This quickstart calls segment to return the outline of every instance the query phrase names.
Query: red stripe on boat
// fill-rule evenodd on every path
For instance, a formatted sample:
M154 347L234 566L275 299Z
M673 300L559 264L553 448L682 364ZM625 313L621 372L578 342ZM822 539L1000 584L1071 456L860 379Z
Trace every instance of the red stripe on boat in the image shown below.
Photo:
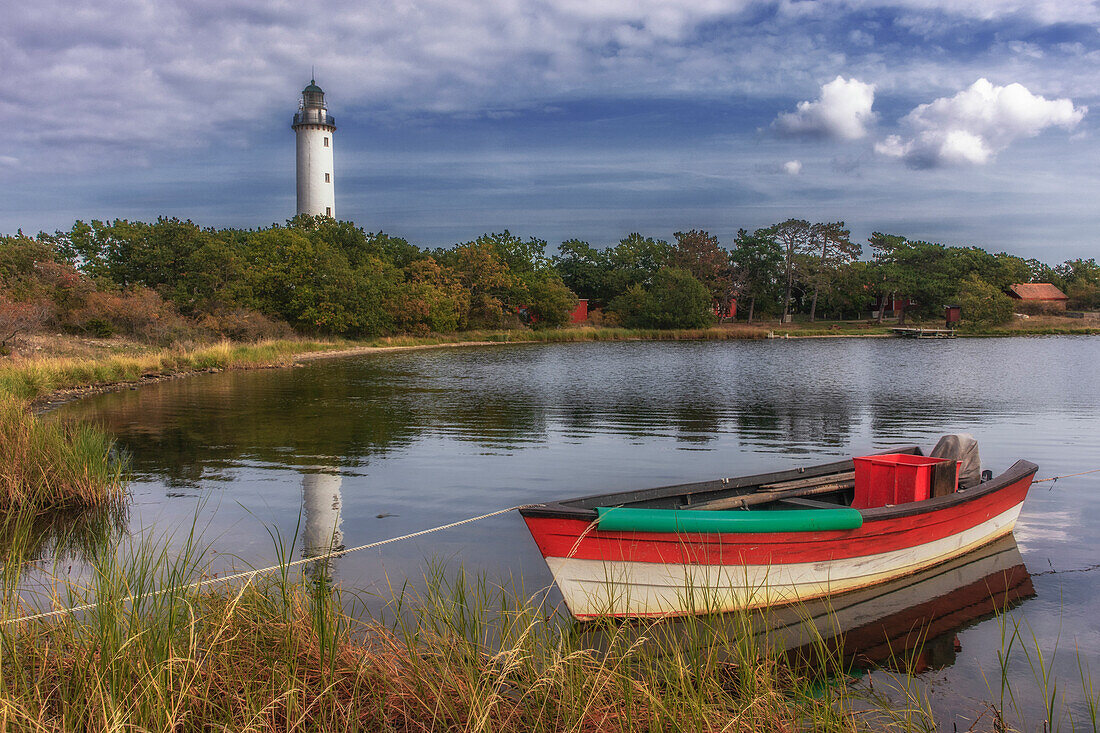
M566 557L592 560L715 565L768 565L825 561L879 554L923 544L955 535L1007 511L1023 502L1032 479L1030 475L987 496L940 509L897 518L866 521L860 529L817 532L742 534L689 534L634 532L604 532L594 529L577 542L591 523L581 520L543 517L524 517L529 529L544 557Z

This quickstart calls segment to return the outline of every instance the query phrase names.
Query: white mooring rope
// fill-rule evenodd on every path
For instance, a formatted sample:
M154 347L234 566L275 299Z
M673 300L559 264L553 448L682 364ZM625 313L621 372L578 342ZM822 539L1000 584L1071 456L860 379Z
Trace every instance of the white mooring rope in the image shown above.
M528 508L546 506L543 504L536 503L515 506L468 518L443 525L350 548L334 551L313 557L304 558L286 563L245 571L219 577L213 577L180 586L170 586L144 594L128 596L125 601L130 602L163 594L173 591L182 591L191 590L214 584L253 578L261 574L334 558L360 551L379 547L396 542L414 538ZM100 603L94 602L0 621L0 626L3 626L80 612L96 608Z

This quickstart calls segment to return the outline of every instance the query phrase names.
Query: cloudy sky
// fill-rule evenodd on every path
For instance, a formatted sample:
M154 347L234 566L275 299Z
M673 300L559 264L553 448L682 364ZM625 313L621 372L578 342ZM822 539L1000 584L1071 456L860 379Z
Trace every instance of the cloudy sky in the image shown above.
M505 228L557 242L574 236L604 245L635 231L666 238L682 228L707 228L728 245L739 226L751 229L792 217L846 221L861 240L876 229L954 244L974 244L1052 261L1100 255L1100 2L1065 0L694 0L324 0L96 0L4 1L0 50L0 232L66 229L74 219L188 217L203 225L251 227L283 221L294 213L294 138L288 124L313 65L339 127L335 136L337 213L371 230L383 229L425 246L446 245Z

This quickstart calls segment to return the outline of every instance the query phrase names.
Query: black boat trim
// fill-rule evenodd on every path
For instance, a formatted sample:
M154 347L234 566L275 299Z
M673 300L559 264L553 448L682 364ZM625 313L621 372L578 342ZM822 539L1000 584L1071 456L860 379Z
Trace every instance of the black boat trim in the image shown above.
M525 517L571 519L591 522L597 519L596 506L623 506L645 502L651 508L682 508L690 506L692 498L711 500L753 493L759 485L803 478L810 478L853 470L853 459L768 473L604 494L591 495L547 503L543 506L524 509L519 512ZM1026 460L1019 460L1003 473L976 486L950 494L917 502L861 510L865 523L920 514L980 499L1037 472L1039 466ZM899 454L924 455L917 445L898 446L870 455Z

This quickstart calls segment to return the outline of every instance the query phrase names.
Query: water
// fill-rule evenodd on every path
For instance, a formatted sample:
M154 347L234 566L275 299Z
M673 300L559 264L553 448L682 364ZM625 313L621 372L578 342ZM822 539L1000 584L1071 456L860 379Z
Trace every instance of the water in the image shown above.
M294 369L209 374L91 398L63 407L59 415L101 420L134 458L130 532L190 527L195 518L225 565L267 565L275 554L269 530L298 539L297 552L317 552L333 541L349 547L517 504L806 465L908 442L928 448L945 432L971 432L979 439L984 466L998 473L1020 457L1040 464L1040 477L1100 468L1100 340L1089 336L939 341L856 339L737 342L522 345L416 351L320 361ZM1025 640L1057 652L1054 663L1067 706L1081 714L1078 657L1100 675L1100 616L1093 611L1100 588L1096 518L1100 512L1100 473L1034 486L1014 535L1034 588L1009 616L1022 622ZM501 578L519 578L532 591L549 583L549 575L520 518L514 514L339 559L334 570L341 583L381 595L422 573L428 558ZM968 727L984 701L995 701L1002 622L967 620L927 646L918 679L942 723ZM1009 665L1012 680L1032 688L1032 665L1016 650ZM1019 704L1030 724L1041 717L1041 692L1021 692ZM884 670L871 676L882 687L890 675Z

